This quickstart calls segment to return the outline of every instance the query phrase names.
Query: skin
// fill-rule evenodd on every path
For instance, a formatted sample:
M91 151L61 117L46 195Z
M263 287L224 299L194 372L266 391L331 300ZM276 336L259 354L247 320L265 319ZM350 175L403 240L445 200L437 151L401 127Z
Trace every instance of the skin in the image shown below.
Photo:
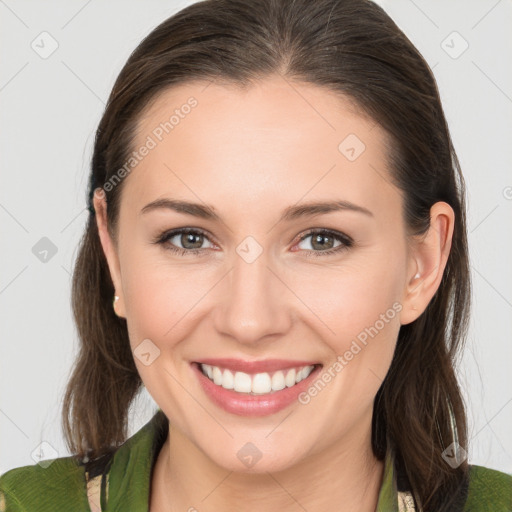
M412 322L424 311L440 283L451 245L454 216L451 206L441 201L431 208L431 227L424 237L410 238L402 217L402 192L390 183L386 162L386 133L371 120L359 114L348 100L316 86L269 77L244 90L224 84L189 83L169 90L159 96L141 118L135 147L139 147L153 130L192 95L199 103L127 176L121 196L118 239L112 238L107 229L104 199L98 194L94 200L100 237L118 297L115 313L127 319L132 350L148 337L161 351L149 367L134 359L146 388L170 420L170 433L158 457L151 485L151 512L196 509L203 511L295 511L302 507L310 512L327 510L336 502L336 511L375 511L384 467L371 451L371 417L374 397L390 365L400 326ZM205 396L188 363L208 357L234 357L248 360L274 358L315 360L329 368L359 334L397 302L402 308L320 393L305 405L297 403L273 415L250 419L222 411ZM348 209L290 221L277 222L284 208L300 203L344 199L372 211L372 216ZM145 204L164 197L211 204L223 221L207 220L165 209L140 214ZM210 234L195 245L180 245L180 235L171 239L177 247L204 248L202 255L178 255L152 242L162 231L189 227L200 228ZM312 236L299 240L311 228L334 230L352 237L355 245L332 255L322 255ZM364 142L366 150L352 163L338 149L338 144L351 132ZM264 251L253 263L247 263L235 250L248 235L254 238ZM236 453L249 441L263 454L252 468L244 467ZM326 249L341 245L333 240Z

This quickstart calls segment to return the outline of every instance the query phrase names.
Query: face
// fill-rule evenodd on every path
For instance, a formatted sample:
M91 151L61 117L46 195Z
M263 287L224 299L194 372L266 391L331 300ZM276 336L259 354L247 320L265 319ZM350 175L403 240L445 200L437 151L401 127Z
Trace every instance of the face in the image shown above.
M219 466L234 471L279 471L329 451L345 452L369 443L373 400L389 368L400 326L414 320L426 306L440 282L451 238L450 209L438 202L437 225L420 245L410 240L402 216L403 199L400 190L391 184L386 155L386 135L377 124L358 114L346 98L307 83L290 85L280 78L268 78L245 90L225 85L192 83L173 88L157 98L141 119L135 148L149 147L123 185L120 205L117 244L106 233L102 200L95 198L101 238L119 300L115 311L126 318L134 359L145 386L181 438ZM212 383L196 363L213 362ZM196 203L200 208L174 209L170 201ZM317 203L339 204L337 208L305 208ZM254 467L244 462L251 454L261 458ZM224 389L236 384L239 391Z

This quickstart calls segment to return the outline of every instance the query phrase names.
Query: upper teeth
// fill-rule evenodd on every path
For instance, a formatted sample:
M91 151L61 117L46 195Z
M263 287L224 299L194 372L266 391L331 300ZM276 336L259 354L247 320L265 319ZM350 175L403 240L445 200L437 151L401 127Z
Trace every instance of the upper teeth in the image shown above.
M313 365L285 370L276 371L272 375L266 372L258 373L253 375L242 372L235 372L215 366L204 364L200 364L203 373L216 384L226 389L233 389L238 392L244 393L261 394L266 394L272 391L278 391L294 385L309 376L314 368Z

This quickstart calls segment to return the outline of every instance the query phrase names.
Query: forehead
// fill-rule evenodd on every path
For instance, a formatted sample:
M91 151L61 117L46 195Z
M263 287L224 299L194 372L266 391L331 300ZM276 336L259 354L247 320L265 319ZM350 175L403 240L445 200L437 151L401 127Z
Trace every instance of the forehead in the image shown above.
M265 204L292 204L304 200L343 198L366 206L389 202L389 195L399 198L398 190L390 184L386 154L390 145L386 134L373 120L362 114L351 100L324 88L309 84L289 82L280 76L263 80L243 89L234 85L205 82L193 82L174 87L157 96L139 120L135 148L138 152L144 145L148 148L129 177L126 193L140 204L168 195L182 199L201 199L209 203L221 202L232 204L235 200L241 204L249 204L264 200Z

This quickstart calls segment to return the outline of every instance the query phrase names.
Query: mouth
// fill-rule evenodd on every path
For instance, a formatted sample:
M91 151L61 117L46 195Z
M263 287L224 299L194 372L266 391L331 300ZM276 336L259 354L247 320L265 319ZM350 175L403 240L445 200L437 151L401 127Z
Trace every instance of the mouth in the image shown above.
M191 362L191 366L205 395L213 404L230 413L238 416L259 417L276 413L299 401L300 394L307 390L321 370L323 364L306 361L293 361L271 360L252 362L230 359L209 359L201 361Z
M266 395L273 394L284 389L293 387L308 377L321 364L303 365L288 368L284 368L276 371L252 373L241 371L237 371L225 367L202 363L194 363L208 379L216 385L225 389L248 395Z

